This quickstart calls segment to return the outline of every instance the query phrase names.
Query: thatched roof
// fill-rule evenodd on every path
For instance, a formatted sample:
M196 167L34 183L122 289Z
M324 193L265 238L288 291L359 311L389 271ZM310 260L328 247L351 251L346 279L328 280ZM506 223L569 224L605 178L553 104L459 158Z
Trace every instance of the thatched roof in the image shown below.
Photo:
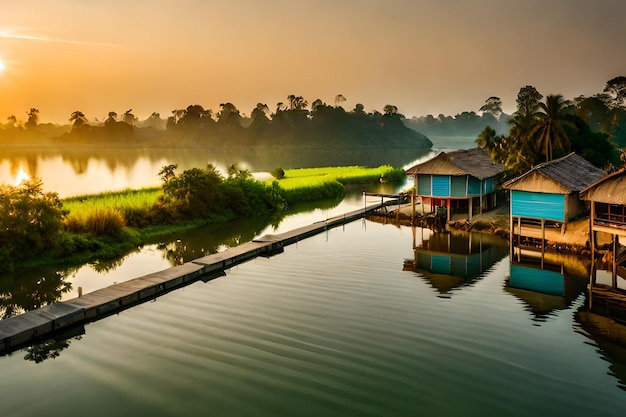
M501 186L506 189L534 192L569 194L575 192L577 193L604 177L606 173L575 153L571 153L561 158L548 162L543 163L536 166L529 171L517 177L507 181Z
M613 204L626 205L626 167L624 167L609 175L602 178L581 191L580 196L581 199Z
M494 176L504 171L505 167L500 164L496 164L485 150L477 148L466 150L461 150L448 153L442 152L433 158L423 163L414 166L406 171L407 175L427 174L434 175L448 175L453 176L470 175L481 180L487 178Z

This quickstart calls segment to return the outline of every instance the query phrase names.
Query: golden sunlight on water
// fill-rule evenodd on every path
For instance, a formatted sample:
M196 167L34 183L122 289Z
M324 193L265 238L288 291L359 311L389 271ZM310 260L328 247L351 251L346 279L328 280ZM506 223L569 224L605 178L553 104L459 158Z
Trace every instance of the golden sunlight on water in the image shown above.
M25 171L21 165L15 175L14 185L19 185L25 181L31 180L29 176Z

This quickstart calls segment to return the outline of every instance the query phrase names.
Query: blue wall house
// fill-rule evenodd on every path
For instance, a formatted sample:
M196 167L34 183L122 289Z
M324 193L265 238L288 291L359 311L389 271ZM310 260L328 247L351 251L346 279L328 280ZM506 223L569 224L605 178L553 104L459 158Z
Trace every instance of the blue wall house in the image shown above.
M534 230L540 225L543 236L546 225L560 227L563 233L568 222L577 217L586 213L586 207L579 197L579 192L605 176L604 172L573 152L566 156L555 160L537 165L529 171L504 183L501 187L510 190L510 210L511 238L515 234L517 226L517 236L522 235L522 224L530 226L527 230L527 236L535 236Z
M442 152L433 158L425 162L414 166L406 171L407 176L413 177L417 200L421 201L421 214L435 212L437 207L446 208L447 218L450 221L452 212L457 213L467 213L467 218L471 220L473 212L491 208L495 206L496 176L505 171L505 167L494 162L485 150L477 148L446 153Z

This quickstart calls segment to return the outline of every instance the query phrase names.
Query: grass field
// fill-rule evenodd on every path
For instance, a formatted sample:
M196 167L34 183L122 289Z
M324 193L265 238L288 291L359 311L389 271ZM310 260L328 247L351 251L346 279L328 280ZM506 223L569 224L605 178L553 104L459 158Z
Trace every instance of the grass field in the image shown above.
M370 168L358 166L327 167L315 168L306 168L285 170L285 177L277 181L280 187L285 190L291 190L299 188L304 188L320 186L325 183L336 181L344 185L348 184L369 183L380 181L399 182L404 179L404 170L385 165L374 168Z

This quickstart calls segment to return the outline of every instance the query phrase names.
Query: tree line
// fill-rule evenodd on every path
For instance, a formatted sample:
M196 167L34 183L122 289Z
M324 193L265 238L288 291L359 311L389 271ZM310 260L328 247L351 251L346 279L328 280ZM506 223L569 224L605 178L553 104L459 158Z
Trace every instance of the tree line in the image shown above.
M83 143L132 143L168 145L255 146L365 147L402 147L429 148L432 144L425 136L407 127L403 122L405 118L394 105L387 105L380 111L365 112L363 104L357 104L352 111L346 111L341 105L346 99L339 93L331 106L318 98L310 104L303 96L289 95L287 101L277 103L273 112L266 103L258 103L246 117L232 102L221 103L217 113L198 104L190 105L183 109L174 109L166 119L156 112L141 122L130 109L121 114L111 110L103 121L90 121L82 111L73 111L69 117L69 126L39 125L39 109L33 108L27 112L28 120L21 124L15 116L10 116L0 132L0 139L19 138L47 135L58 143L78 144Z
M559 94L543 96L535 87L528 85L521 88L516 99L517 109L506 121L510 131L505 134L500 134L491 126L484 127L475 141L478 146L487 150L495 161L503 164L513 173L521 173L539 163L553 160L574 151L595 165L608 171L612 171L626 162L626 108L624 104L626 97L626 77L620 76L608 81L602 93L589 97L579 96L571 102Z
M601 154L608 151L606 160L597 160L598 167L610 163L616 163L616 151L607 147L606 140L618 148L626 148L626 109L624 105L626 86L626 77L620 76L608 81L603 91L588 97L582 95L568 101L562 97L555 102L554 96L542 103L543 95L530 85L521 88L517 98L517 110L512 114L507 114L502 111L502 100L498 97L489 97L477 113L473 111L465 111L454 116L440 115L436 117L430 114L405 120L406 125L428 136L449 136L482 137L481 142L491 142L498 138L496 147L505 152L503 147L517 149L513 144L513 138L503 142L503 137L516 136L519 143L524 142L525 149L523 153L530 165L543 159L538 155L548 153L548 159L554 158L554 152L559 155L569 150L590 154ZM569 118L569 123L560 121L556 124L564 128L568 140L563 143L556 143L555 148L544 140L542 144L534 145L531 136L535 141L540 140L534 135L529 135L534 125L545 119L547 110L552 121L555 110L559 117ZM587 126L591 132L598 132L608 136L607 138L593 136L587 130ZM584 142L599 140L598 147ZM512 159L517 159L517 155L510 155ZM601 155L591 155L592 159L596 158ZM564 141L558 137L554 141ZM544 150L538 151L542 145ZM549 155L552 149L553 156ZM499 155L502 160L504 155ZM539 114L540 110L544 115Z

